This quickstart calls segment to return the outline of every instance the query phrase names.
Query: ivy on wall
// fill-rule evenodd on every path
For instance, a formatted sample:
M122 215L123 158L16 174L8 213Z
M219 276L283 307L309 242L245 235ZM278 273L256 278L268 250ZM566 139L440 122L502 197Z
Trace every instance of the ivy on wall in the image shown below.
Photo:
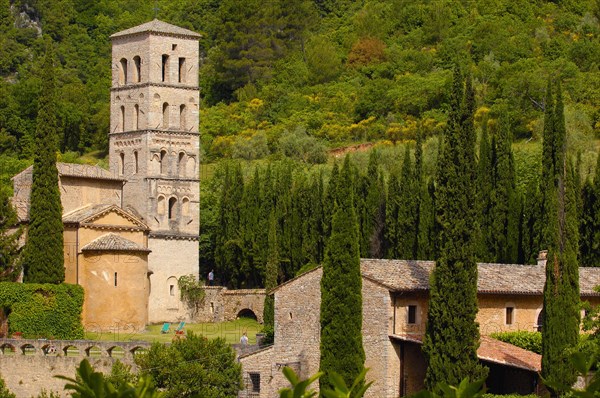
M84 296L84 290L80 285L61 284L57 285L51 284L29 284L2 282L0 286L0 308L8 318L8 330L9 336L18 331L25 338L81 339L84 333L81 321L81 315Z

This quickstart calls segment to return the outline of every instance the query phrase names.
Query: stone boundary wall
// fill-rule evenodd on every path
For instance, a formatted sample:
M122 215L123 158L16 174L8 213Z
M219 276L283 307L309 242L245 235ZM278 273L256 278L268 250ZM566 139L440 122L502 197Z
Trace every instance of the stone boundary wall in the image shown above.
M146 349L150 346L149 342L138 341L122 342L105 342L88 340L0 339L0 374L5 381L8 388L19 398L27 398L38 395L44 388L47 392L54 391L65 397L69 396L64 390L65 381L53 376L60 375L74 378L77 367L84 358L88 360L95 370L105 373L109 373L114 362L118 360L135 370L134 356L137 351Z
M243 289L229 290L223 286L205 286L205 294L204 303L194 318L195 322L216 322L231 321L237 319L240 314L249 314L250 310L256 317L259 323L263 323L263 317L264 301L266 293L264 289Z

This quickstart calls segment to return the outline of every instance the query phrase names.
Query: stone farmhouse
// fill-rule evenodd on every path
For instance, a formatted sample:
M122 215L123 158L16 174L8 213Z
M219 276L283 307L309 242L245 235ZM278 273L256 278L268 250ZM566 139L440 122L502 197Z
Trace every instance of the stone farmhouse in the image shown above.
M370 369L367 378L375 381L365 396L376 398L406 396L423 389L426 366L421 348L428 307L429 278L436 263L429 261L414 261L361 259L363 309L363 341L366 357L365 366ZM535 331L541 328L545 263L545 255L540 258L537 265L478 264L478 290L479 312L476 319L480 326L481 339L478 354L480 361L491 369L486 384L489 392L501 394L516 392L524 394L537 391L538 373L541 369L541 356L489 337L492 332L524 330ZM274 397L279 389L289 385L281 372L282 367L290 366L304 379L319 371L321 279L323 269L318 267L273 289L275 297L275 343L270 347L239 357L244 371L245 388L241 397ZM600 303L600 295L593 288L600 284L600 268L580 268L580 287L582 299L596 305Z
M198 278L199 188L199 144L198 119L199 91L198 86L199 34L158 20L149 22L112 35L112 79L110 113L109 154L110 172L95 166L58 163L64 228L66 282L81 284L85 290L83 322L87 329L142 329L149 323L191 319L189 308L180 299L177 280L185 274ZM32 170L31 166L13 178L14 190L13 200L22 223L28 223Z

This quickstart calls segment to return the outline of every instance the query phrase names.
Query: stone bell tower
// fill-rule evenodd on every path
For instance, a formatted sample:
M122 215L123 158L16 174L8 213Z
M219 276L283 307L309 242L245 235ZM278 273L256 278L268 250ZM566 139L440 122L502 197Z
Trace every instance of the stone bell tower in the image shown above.
M187 309L180 300L177 281L180 276L192 274L198 277L199 191L199 109L198 69L199 65L199 34L155 19L150 22L116 33L112 35L112 73L109 148L110 171L126 180L123 190L123 208L138 215L151 229L148 239L148 248L152 251L148 259L150 290L148 309L149 322L173 321L188 318Z

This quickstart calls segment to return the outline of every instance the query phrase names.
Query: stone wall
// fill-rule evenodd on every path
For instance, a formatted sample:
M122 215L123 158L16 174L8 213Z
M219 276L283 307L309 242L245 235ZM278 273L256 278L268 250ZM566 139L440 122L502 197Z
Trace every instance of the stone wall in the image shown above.
M205 289L205 297L202 308L198 312L194 318L195 322L218 322L229 321L237 319L240 314L245 315L251 311L256 317L259 323L263 323L263 314L265 294L265 289L249 289L229 290L225 287L221 286L207 286Z
M133 358L136 352L147 348L151 345L146 342L119 342L79 341L0 339L0 374L5 381L8 388L19 398L28 398L38 395L42 389L49 391L55 391L64 397L68 396L64 390L65 381L54 377L56 374L74 378L77 367L85 357L96 371L109 373L113 364L117 359L136 370Z

